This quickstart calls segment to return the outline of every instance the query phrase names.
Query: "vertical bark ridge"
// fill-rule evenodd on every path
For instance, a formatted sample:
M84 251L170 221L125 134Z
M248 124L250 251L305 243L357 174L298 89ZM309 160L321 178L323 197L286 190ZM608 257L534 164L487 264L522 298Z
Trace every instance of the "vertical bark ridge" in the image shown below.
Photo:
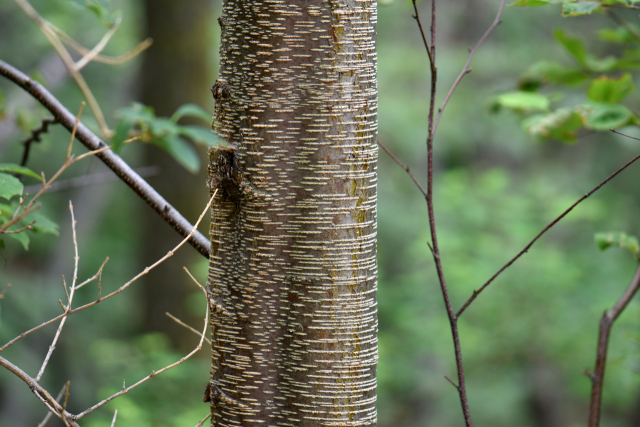
M229 147L210 151L209 182L211 191L220 190L212 211L209 287L212 315L212 376L210 387L212 426L376 426L377 307L376 219L377 105L375 33L376 1L340 0L225 0L219 22L222 28L219 77L212 90L216 103L213 129L229 142Z

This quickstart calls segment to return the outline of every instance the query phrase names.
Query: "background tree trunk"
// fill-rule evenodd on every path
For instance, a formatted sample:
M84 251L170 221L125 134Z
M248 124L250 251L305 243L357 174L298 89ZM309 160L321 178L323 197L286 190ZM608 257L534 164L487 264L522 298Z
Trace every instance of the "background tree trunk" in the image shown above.
M219 190L212 212L209 285L213 335L211 393L212 425L347 426L376 425L377 303L376 222L377 102L375 34L376 2L227 0L223 3L219 77L214 87L216 132L230 143L230 147L210 152L210 190Z
M179 106L188 103L195 103L212 110L211 94L208 90L212 83L211 56L207 54L212 36L213 0L145 0L146 34L154 39L154 44L144 55L141 73L141 102L154 108L158 116L171 116ZM191 348L193 338L184 333L184 329L166 317L167 311L192 324L200 321L186 309L185 299L194 289L181 267L189 267L200 258L200 254L190 247L186 247L175 255L172 263L162 264L144 278L144 300L145 304L144 329L148 331L163 331L170 336L174 344ZM195 176L176 163L174 159L156 146L146 145L144 149L145 163L160 166L161 174L148 180L173 206L189 219L197 218L207 201L206 192L203 183L206 178L206 166ZM150 265L160 258L182 238L152 210L145 209L142 230L144 234L142 241L146 242L142 262L144 266Z

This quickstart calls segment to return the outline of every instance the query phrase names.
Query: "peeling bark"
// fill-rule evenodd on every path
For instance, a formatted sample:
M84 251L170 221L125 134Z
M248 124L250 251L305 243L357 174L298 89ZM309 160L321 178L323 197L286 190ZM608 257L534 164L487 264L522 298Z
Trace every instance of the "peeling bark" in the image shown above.
M213 128L230 146L210 151L209 187L220 191L212 209L209 287L212 316L212 369L209 395L212 411L212 426L376 426L377 303L376 222L377 101L375 35L376 5L374 1L335 1L225 0L219 22L222 28L219 78L212 89L216 104Z

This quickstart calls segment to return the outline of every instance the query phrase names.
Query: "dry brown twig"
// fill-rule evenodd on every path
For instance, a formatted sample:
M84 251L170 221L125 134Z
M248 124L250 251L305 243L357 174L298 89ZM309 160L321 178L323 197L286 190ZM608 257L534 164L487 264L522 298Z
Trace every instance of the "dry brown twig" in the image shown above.
M36 23L61 58L65 66L78 86L93 112L104 138L109 138L114 134L107 124L100 106L80 71L85 65L92 61L107 63L114 65L128 61L150 46L152 41L148 38L137 46L131 51L118 58L100 56L101 52L118 29L120 24L120 18L117 18L114 24L92 50L86 49L70 37L43 18L27 0L14 0L19 7ZM79 61L75 62L65 47L61 38L76 51L81 52L83 56Z
M208 324L209 310L209 304L207 304L204 320L204 324L198 345L189 353L177 361L161 369L150 374L129 387L125 387L124 380L122 390L101 401L84 411L76 415L69 413L66 409L67 398L63 406L58 403L59 398L55 400L48 391L39 385L39 381L35 379L6 359L0 356L0 364L28 384L32 391L52 413L62 420L64 424L70 427L78 427L77 421L100 407L160 374L181 364L202 348ZM71 287L71 292L67 294L68 300L68 305L63 307L64 313L27 331L0 347L0 353L18 341L36 331L61 319L65 319L72 314L95 305L120 293L141 277L172 256L181 247L186 243L195 231L209 209L217 194L216 190L198 219L190 234L158 261L145 269L129 281L103 298L99 297L94 301L72 310L71 305L74 291L97 278L99 283L106 260L102 265L97 273L90 279L76 286L78 261L77 244L74 231L74 246L76 250L74 276ZM38 375L40 377L43 372L61 330L63 322L61 322L53 342ZM206 300L208 298L206 289L196 281L195 282L204 293ZM75 228L75 219L71 216ZM113 425L116 416L114 413ZM69 388L67 383L67 393Z
M206 417L201 420L195 427L200 427L210 418L211 414L209 413Z

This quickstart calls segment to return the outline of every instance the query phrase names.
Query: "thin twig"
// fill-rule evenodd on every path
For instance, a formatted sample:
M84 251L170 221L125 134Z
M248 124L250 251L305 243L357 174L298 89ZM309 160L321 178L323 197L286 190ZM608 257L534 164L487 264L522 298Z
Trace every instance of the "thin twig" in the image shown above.
M200 427L211 417L211 413L209 413L206 417L199 422L195 427Z
M111 427L114 427L115 425L116 420L117 416L117 411L118 413L117 409L115 409L114 414L111 425Z
M127 164L117 155L110 151L105 151L97 155L105 164L148 204L168 223L183 236L189 235L193 227L190 223ZM55 116L64 127L70 131L74 128L75 117L52 95L41 85L5 62L0 59L0 74L21 87L39 101ZM95 150L105 147L104 143L80 122L77 131L77 138L90 150ZM196 230L189 243L208 259L210 250L210 243L208 239Z
M180 325L184 327L198 335L200 335L200 332L194 328L187 324L182 321L168 312L164 314ZM209 344L211 345L211 340L205 337L205 341Z
M7 284L3 290L1 291L0 292L0 299L3 299L7 291L11 288L11 284Z
M104 35L95 47L85 54L84 54L82 58L75 63L73 68L76 72L81 70L82 68L95 59L96 56L102 52L114 34L116 33L120 26L121 21L121 17L118 17L115 22L111 27Z
M77 312L93 306L122 292L137 280L159 265L171 256L190 239L191 236L195 231L209 209L213 200L217 194L217 188L197 221L192 230L176 247L159 260L150 266L145 268L144 270L119 288L106 296L98 299L76 308L65 312L29 330L22 333L15 338L8 342L0 348L1 353L16 342L33 333L61 319Z
M427 197L427 193L419 182L411 172L409 167L404 165L399 159L388 150L384 144L383 144L378 140L377 142L390 157L407 172L414 182L425 198Z
M451 87L438 111L438 112L433 129L434 134L439 124L441 116L453 93L465 75L472 71L468 68L475 53L484 42L489 35L501 21L500 19L506 0L502 0L495 18L491 25L469 53L467 60L461 72Z
M184 362L200 350L203 344L208 324L209 312L209 306L208 304L205 312L203 329L200 335L200 340L196 348L176 362L163 368L158 371L154 371L149 375L132 385L123 389L98 403L90 408L77 415L73 416L74 420L78 420L121 395L127 393L132 389L142 384L155 376L160 374ZM208 298L206 289L198 284L203 292L206 298ZM214 194L209 203L213 200Z
M141 42L129 51L119 56L115 57L98 54L92 58L92 61L102 63L108 65L120 65L125 63L132 59L148 48L153 44L153 40L150 37ZM88 55L91 51L79 43L77 41L55 26L53 24L49 23L54 32L59 36L61 41L81 55Z
M109 128L107 124L103 113L96 99L81 73L75 69L75 64L73 59L51 27L48 21L43 18L27 0L14 0L23 10L36 24L41 30L58 54L91 108L102 133L105 137L110 138L113 133Z
M34 394L45 404L45 406L66 424L72 427L79 427L75 421L74 416L65 410L38 382L23 371L17 366L6 359L0 356L0 366L4 367L26 383Z
M31 135L21 141L24 146L23 156L20 165L22 166L26 166L28 159L30 151L31 145L34 142L40 142L42 134L47 133L49 129L48 128L50 124L55 124L59 123L57 119L53 117L48 117L43 119L40 126L31 130Z
M630 9L635 10L640 10L640 7L638 6L627 5L619 4L608 4L607 7L614 7Z
M595 370L591 376L592 382L592 386L590 402L590 407L588 427L598 427L600 418L603 385L610 332L613 324L632 299L640 287L640 266L639 266L629 286L622 296L616 303L613 308L605 312L600 321Z
M44 427L53 414L53 412L49 411L48 410L47 414L43 420L37 427ZM56 401L59 402L63 395L64 395L67 388L68 383L63 386L58 395L56 398Z
M79 255L76 232L76 223L72 204L70 200L69 207L71 213L73 242L75 251L74 264L74 272L70 291L67 295L68 304L65 311L68 312L73 308L71 306L76 288L79 259ZM36 377L36 381L40 381L55 347L68 316L62 318L62 319L54 337L52 343L49 347L48 352ZM66 285L65 287L65 293L66 291Z
M419 27L419 30L426 50L429 58L430 63L432 63L436 60L432 56L426 36L420 19L416 0L411 0L414 8L414 15L411 16L416 20Z
M638 155L624 165L587 193L575 202L534 237L520 252L509 261L499 270L479 289L474 291L470 298L468 299L456 314L456 317L460 317L461 315L483 290L485 290L497 277L530 249L536 241L583 201L593 194L624 170L639 159L640 159L640 155ZM613 130L613 132L621 134Z
M74 126L72 129L72 133L65 160L61 167L48 182L45 178L44 173L41 173L43 184L40 190L22 210L19 214L20 207L15 211L12 219L8 221L0 227L0 234L2 234L15 224L33 212L37 207L34 206L36 202L50 187L53 182L57 180L62 173L70 166L77 161L81 160L84 156L98 154L99 150L92 151L77 158L75 158L71 155L71 151L80 116L86 103L82 102L79 112L74 121ZM26 199L21 199L20 203L21 207Z
M104 267L109 260L109 257L107 257L95 275L76 286L76 290L81 288L87 284L95 280L100 278Z

